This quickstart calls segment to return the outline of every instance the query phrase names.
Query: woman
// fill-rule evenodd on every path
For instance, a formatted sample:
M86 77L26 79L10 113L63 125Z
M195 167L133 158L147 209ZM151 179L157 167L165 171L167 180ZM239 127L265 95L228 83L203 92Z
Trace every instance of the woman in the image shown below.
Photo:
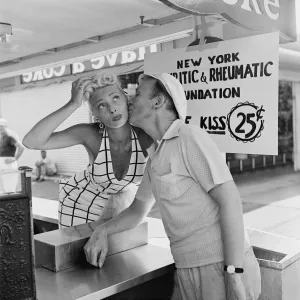
M75 175L68 181L60 183L59 227L67 227L102 219L110 218L116 215L130 205L134 198L137 187L142 178L147 158L146 149L151 145L152 141L150 137L140 129L130 126L128 120L128 100L117 79L115 74L101 74L94 77L84 77L73 82L71 100L61 108L38 122L24 138L23 143L27 148L45 150L63 148L80 144L84 146L89 156L89 164L85 170ZM54 132L57 127L82 105L83 101L87 101L94 116L99 122L91 124L79 124L58 132Z

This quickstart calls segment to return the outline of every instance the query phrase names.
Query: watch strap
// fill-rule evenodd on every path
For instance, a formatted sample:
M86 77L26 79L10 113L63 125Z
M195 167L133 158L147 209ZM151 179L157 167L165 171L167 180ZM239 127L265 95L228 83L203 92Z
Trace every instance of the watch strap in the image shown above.
M235 266L235 270L234 273L236 273L240 274L244 272L244 269L242 268L236 268ZM225 273L227 271L227 267L229 266L225 265L224 268Z

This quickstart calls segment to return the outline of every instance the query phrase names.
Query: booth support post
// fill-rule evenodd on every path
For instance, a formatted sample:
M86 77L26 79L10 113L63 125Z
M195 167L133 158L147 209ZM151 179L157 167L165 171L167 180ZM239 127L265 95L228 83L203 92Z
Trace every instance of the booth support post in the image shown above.
M293 91L294 95L293 104L293 113L294 117L293 118L294 122L293 127L295 131L293 135L294 137L294 149L293 154L294 166L294 170L299 172L300 168L300 102L299 104L300 98L300 82L294 82L293 85ZM287 157L284 157L284 163Z
M193 41L198 40L196 39L200 38L200 42L199 45L201 45L205 44L205 37L207 36L211 36L223 39L223 23L219 22L208 22L208 17L202 16L197 16L193 15L194 26L193 31ZM222 156L226 162L226 153L222 152ZM229 170L230 168L230 164L228 164Z

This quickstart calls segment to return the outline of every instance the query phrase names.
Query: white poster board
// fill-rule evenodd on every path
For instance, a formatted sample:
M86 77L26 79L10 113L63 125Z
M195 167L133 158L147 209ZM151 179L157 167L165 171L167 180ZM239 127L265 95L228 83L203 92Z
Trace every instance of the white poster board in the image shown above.
M170 73L183 84L188 102L188 107L186 123L194 124L206 130L214 139L222 152L255 154L278 155L278 82L279 60L279 33L274 33L267 34L193 47L177 49L170 51L150 54L145 56L145 73Z

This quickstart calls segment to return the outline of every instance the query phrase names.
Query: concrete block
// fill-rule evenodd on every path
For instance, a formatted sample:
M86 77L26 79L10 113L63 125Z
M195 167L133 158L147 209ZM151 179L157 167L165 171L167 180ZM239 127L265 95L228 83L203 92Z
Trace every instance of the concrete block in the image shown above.
M35 251L35 258L36 268L41 267L41 266L56 272L75 266L86 261L85 255L83 249L84 246L93 232L95 226L94 222L57 230L34 235ZM132 229L108 236L108 256L137 247L144 245L148 243L148 226L147 222L143 222L138 226Z

